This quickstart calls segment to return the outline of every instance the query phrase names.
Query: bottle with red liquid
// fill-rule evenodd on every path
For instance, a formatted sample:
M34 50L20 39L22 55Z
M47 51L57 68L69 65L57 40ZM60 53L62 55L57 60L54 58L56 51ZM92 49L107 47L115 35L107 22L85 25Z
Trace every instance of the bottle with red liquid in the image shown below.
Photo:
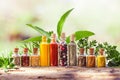
M66 39L65 34L66 33L62 33L61 36L61 41L59 45L59 65L62 66L67 66L67 45L65 39Z
M25 67L29 66L29 57L28 52L28 48L24 48L24 52L22 56L21 57L21 66Z
M58 45L56 41L56 34L53 33L51 37L50 50L50 66L58 66Z

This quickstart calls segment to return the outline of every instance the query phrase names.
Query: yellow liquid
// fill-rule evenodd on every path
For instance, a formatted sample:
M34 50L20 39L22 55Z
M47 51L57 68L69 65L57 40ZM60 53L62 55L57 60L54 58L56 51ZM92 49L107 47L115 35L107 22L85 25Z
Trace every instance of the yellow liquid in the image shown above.
M39 61L40 57L37 55L32 55L30 58L30 64L32 67L36 67L39 66Z
M97 55L97 67L105 67L106 65L106 60L105 56L103 56L99 55L98 57Z
M49 66L50 65L49 62L50 61L49 58L49 44L45 42L44 42L40 44L40 66Z

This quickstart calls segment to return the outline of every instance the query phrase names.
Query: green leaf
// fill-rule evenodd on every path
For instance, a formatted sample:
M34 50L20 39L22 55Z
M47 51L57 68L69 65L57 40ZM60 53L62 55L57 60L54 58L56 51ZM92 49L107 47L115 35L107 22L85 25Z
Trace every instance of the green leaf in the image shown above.
M94 35L94 33L90 31L76 31L75 34L75 39L76 37L75 41L79 40L83 38L88 37ZM70 37L69 35L66 39L66 42L69 43L70 41Z
M70 37L69 35L66 39L66 42L69 43L70 41Z
M48 34L50 33L46 31L39 27L35 26L34 26L31 24L25 24L37 31L42 35L47 36L48 38L52 35Z
M41 41L42 36L41 38L41 36L36 36L38 37L34 37L21 41L25 43L30 42L37 41Z
M75 35L76 41L86 37L88 37L96 34L92 33L94 32L89 31L79 31L75 32Z
M71 12L74 8L71 9L64 13L58 22L57 27L57 31L58 37L59 39L62 32L63 26L66 20L66 19Z

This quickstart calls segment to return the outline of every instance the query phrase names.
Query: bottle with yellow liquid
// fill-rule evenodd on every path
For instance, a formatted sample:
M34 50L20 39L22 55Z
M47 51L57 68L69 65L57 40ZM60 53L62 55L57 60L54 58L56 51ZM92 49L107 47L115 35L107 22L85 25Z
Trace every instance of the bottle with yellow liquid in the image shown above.
M48 45L46 36L42 36L42 42L40 44L40 66L49 66L50 65L49 62L50 61L49 58L50 60L49 55L49 43Z
M102 48L100 49L99 50L99 55L97 57L97 67L106 67L106 57L104 55L104 49Z

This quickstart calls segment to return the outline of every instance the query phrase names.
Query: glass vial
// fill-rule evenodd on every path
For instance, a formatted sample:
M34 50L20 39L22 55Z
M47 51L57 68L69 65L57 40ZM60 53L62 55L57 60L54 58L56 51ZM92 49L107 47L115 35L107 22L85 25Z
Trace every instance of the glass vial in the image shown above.
M61 41L59 47L59 65L62 66L67 66L67 45L65 41L66 37L65 38L65 33L62 33L61 36Z
M97 57L97 67L106 67L106 58L104 54L104 49L102 48L100 49L99 50L99 55Z
M35 67L39 66L40 55L39 57L38 52L38 48L33 48L33 53L30 57L30 66Z
M53 33L51 36L50 51L50 66L58 66L58 45L56 41L56 34Z
M24 52L22 56L21 57L21 66L25 67L29 66L29 57L28 52L28 48L24 48L24 51L22 52Z
M42 36L42 42L40 44L40 66L49 66L50 64L50 63L49 60L50 62L49 55L49 43L48 45L46 36Z
M95 67L96 65L96 58L94 54L94 48L89 48L89 55L87 57L87 67Z
M12 54L14 64L17 66L20 66L21 62L20 64L20 56L18 52L19 50L19 48L15 48L14 51L13 56Z
M81 48L79 49L80 53L78 57L78 66L82 67L86 67L86 55L84 53L84 48Z
M77 61L76 50L76 43L74 41L74 35L73 33L70 37L70 43L68 45L68 65L71 66L76 66L77 65Z

